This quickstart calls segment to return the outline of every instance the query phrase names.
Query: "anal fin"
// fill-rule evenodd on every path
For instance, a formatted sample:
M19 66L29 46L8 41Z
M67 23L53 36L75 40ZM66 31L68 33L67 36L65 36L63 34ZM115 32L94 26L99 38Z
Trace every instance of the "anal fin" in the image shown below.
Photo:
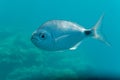
M69 49L70 50L76 50L77 48L81 43L81 41L79 42Z

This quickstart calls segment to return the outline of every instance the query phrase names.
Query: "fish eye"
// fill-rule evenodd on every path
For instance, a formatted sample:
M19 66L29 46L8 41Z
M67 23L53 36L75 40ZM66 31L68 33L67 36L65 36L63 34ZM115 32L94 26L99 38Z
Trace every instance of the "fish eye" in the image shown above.
M39 35L40 39L45 40L46 38L46 34L44 33L40 33Z

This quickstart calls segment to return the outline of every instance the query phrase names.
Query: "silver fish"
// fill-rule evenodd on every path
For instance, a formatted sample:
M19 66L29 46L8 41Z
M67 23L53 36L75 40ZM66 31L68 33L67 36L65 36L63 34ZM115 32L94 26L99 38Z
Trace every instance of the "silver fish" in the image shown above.
M100 32L99 29L103 16L103 14L98 21L95 25L95 26L90 29L86 29L83 27L73 22L62 20L54 20L48 21L42 25L36 30L32 33L32 35L31 40L34 45L39 48L44 50L51 51L58 51L69 50L73 50L77 49L77 48L83 40L84 39L88 37L93 37L103 42L108 45L109 45L109 43L103 39L103 37L97 32Z

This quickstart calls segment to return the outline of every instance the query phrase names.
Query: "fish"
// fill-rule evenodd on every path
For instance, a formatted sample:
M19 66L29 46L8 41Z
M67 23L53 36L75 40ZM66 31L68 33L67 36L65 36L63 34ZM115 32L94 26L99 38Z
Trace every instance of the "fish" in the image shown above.
M37 47L42 50L49 51L57 51L72 50L76 50L78 47L83 41L85 39L89 37L95 38L96 39L108 45L109 46L111 45L105 40L100 32L100 28L103 17L103 15L102 15L97 22L92 28L88 29L87 29L80 25L74 22L69 21L65 20L52 20L48 21L43 24L37 29L33 32L31 38L31 42Z

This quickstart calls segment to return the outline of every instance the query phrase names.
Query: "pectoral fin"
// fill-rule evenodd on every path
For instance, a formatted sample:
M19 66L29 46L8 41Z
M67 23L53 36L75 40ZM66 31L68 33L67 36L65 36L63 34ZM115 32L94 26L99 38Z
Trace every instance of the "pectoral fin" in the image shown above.
M69 36L70 35L64 35L60 36L56 38L55 39L56 42L65 38Z

